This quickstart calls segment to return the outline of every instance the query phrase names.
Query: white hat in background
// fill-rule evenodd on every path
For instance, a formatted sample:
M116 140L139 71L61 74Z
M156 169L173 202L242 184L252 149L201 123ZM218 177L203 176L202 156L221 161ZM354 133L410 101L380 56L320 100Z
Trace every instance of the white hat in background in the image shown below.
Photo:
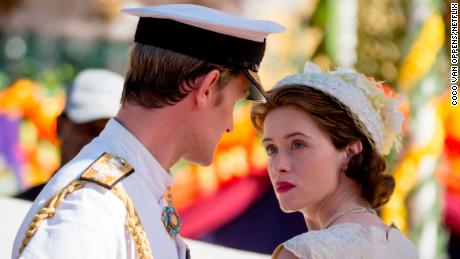
M71 121L81 124L100 119L108 119L116 115L120 107L120 102L123 89L124 79L121 75L115 73L104 69L87 69L80 72L76 77L67 90L67 96L65 108L65 113Z
M154 46L190 56L202 60L224 66L241 68L243 72L251 82L248 99L258 101L265 101L264 91L257 74L265 50L266 38L270 33L283 32L284 27L274 22L259 20L251 20L232 15L213 9L202 6L189 4L174 4L170 5L150 6L135 8L127 8L122 10L124 13L140 17L135 34L134 41L138 43Z

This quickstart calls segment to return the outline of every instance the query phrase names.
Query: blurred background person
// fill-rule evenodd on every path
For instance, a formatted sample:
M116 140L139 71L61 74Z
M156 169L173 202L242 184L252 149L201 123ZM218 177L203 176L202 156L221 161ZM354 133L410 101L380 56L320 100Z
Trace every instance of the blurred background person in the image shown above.
M66 102L64 110L57 119L57 133L60 140L60 157L61 165L64 165L77 155L83 146L87 144L103 130L108 120L116 115L119 109L124 80L122 76L118 74L105 69L85 69L78 74L73 82L68 87L66 91ZM33 187L17 195L16 197L32 201L36 198L46 183L44 183Z

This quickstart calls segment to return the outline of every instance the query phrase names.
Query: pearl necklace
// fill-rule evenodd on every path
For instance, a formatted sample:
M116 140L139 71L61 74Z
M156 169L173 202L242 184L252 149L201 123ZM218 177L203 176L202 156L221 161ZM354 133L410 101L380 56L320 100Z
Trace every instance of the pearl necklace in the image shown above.
M351 214L360 213L369 213L376 214L375 210L371 209L373 208L361 207L351 207L353 208L343 209L345 210L340 210L334 214L334 215L329 218L324 226L321 230L327 229L332 223L340 217Z

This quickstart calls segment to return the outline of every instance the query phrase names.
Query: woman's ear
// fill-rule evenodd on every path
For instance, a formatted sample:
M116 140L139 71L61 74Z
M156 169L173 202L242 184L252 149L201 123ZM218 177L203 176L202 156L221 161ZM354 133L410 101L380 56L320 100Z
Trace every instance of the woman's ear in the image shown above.
M220 73L216 68L205 75L199 78L195 83L197 84L195 87L196 91L195 95L196 99L196 102L199 108L205 107L209 105L213 105L213 96L217 87L217 85L220 75Z
M347 161L349 161L354 155L359 154L362 150L363 149L362 142L358 140L359 141L356 141L349 143L345 149L346 157Z

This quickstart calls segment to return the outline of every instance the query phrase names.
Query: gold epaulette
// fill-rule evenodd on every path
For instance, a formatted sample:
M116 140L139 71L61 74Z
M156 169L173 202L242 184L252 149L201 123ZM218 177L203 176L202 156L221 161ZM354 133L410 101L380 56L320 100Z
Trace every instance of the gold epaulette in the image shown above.
M110 190L121 180L129 175L134 172L133 167L124 159L115 155L108 153L103 153L100 157L89 166L84 173L82 173L79 179L82 181L92 182Z
M133 167L124 159L109 153L104 153L83 172L79 178L74 180L58 192L53 195L43 206L32 219L21 243L17 257L19 258L28 243L37 231L42 222L47 219L52 218L61 202L65 199L67 195L75 191L83 188L89 181L108 189L119 198L120 198L127 210L127 214L125 222L125 226L129 231L133 238L135 245L137 257L141 259L152 259L152 254L149 242L139 217L135 209L132 201L122 187L116 184L129 175L134 172Z

